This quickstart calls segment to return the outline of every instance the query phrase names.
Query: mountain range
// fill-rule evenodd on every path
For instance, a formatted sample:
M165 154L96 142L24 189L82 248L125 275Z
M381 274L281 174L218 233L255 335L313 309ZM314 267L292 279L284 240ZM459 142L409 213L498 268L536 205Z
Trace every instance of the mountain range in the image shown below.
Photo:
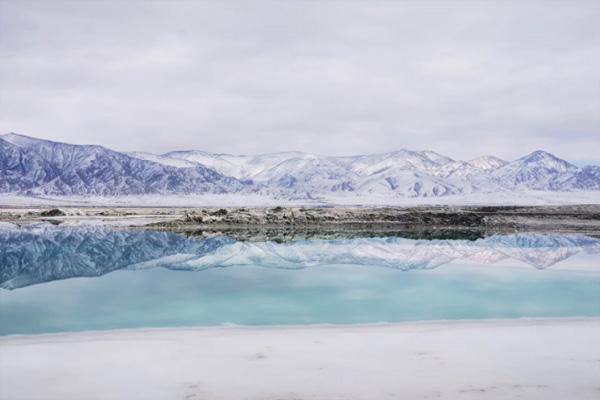
M399 150L381 154L350 156L326 156L297 152L273 153L253 156L209 153L196 150L155 154L139 152L120 152L94 145L76 145L49 141L12 133L0 136L0 192L29 196L47 195L60 196L116 196L162 194L256 194L281 199L316 199L330 196L433 197L478 193L511 192L527 190L552 191L600 191L600 166L578 167L547 152L539 150L512 161L506 161L493 156L484 156L468 161L456 160L432 151Z
M345 264L386 267L400 270L431 269L456 261L469 261L481 264L492 264L505 260L519 261L539 269L547 268L577 254L600 254L600 239L580 235L560 235L526 234L495 235L475 240L416 240L397 237L324 240L302 240L282 243L270 241L259 242L237 241L225 236L197 239L171 232L114 230L106 226L90 225L56 227L50 224L29 225L22 227L4 223L0 228L0 288L15 289L35 284L76 277L96 277L121 269L140 270L159 267L173 270L192 271L235 266L258 265L269 268L300 269L324 265Z

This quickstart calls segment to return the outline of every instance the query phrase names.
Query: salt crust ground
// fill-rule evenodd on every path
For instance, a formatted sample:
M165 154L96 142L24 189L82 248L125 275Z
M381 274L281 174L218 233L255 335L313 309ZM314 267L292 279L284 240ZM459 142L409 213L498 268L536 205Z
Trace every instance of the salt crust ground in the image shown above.
M194 195L160 195L105 197L54 197L50 196L28 197L10 194L0 194L0 206L139 206L162 207L234 207L238 206L253 207L282 205L280 206L317 206L321 205L370 206L465 205L556 205L579 204L600 204L600 191L580 192L562 192L523 191L519 192L502 192L478 193L466 195L435 197L430 198L422 197L413 198L407 197L377 196L358 196L351 194L341 194L320 199L279 199L252 194Z
M564 319L560 320L513 320L478 322L446 322L368 326L268 328L191 328L94 332L28 336L0 337L0 398L14 400L67 399L207 399L212 400L269 399L357 400L402 399L600 399L600 319Z

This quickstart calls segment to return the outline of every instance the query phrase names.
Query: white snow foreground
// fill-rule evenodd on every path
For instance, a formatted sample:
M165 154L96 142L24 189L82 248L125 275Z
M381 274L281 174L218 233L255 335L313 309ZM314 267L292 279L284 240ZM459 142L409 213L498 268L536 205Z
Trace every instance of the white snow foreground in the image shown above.
M213 399L228 400L251 399L285 400L300 399L338 400L409 399L491 399L597 400L599 391L600 319L573 319L436 322L430 323L330 327L196 328L132 330L0 337L0 398L16 400L59 399L114 400Z
M315 198L287 198L257 194L235 193L213 194L177 195L172 194L158 195L89 196L68 196L46 195L27 196L23 195L0 193L0 206L41 206L119 206L190 207L238 207L285 206L400 206L437 205L543 205L600 204L600 191L553 192L528 190L530 191L501 192L485 192L462 195L451 195L439 197L413 197L378 195L358 195L351 193L333 193Z

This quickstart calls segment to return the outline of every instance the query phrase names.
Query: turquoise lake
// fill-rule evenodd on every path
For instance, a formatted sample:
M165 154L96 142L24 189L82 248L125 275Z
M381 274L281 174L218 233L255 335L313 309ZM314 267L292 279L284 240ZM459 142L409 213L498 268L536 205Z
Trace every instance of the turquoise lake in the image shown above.
M184 326L343 324L462 319L570 317L600 317L600 239L579 235L520 234L491 236L472 240L418 240L399 237L303 240L284 242L237 241L228 237L192 238L175 233L119 230L96 226L64 227L39 225L22 228L8 227L0 228L0 334L26 334L105 329Z

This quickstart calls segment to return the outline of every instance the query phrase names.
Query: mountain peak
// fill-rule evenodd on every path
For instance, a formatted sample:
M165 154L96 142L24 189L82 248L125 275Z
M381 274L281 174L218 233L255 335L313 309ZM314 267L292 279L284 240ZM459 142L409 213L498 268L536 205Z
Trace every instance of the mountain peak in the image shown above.
M508 162L497 157L489 155L485 155L468 161L468 164L485 171L493 170L501 167L507 164Z
M14 145L19 146L26 146L44 141L44 140L20 134L13 132L8 133L0 136L4 140Z
M537 150L529 154L516 160L515 162L526 165L534 164L538 166L543 166L550 169L555 169L560 171L573 170L578 168L576 166L562 159L561 159L550 153L542 150Z
M558 157L554 156L554 155L546 151L542 150L536 150L520 158L522 160L529 159L533 159L537 160L546 158L549 159L558 159Z
M451 158L431 150L425 150L421 152L426 156L426 157L432 161L441 165L447 164L452 162L455 161Z

